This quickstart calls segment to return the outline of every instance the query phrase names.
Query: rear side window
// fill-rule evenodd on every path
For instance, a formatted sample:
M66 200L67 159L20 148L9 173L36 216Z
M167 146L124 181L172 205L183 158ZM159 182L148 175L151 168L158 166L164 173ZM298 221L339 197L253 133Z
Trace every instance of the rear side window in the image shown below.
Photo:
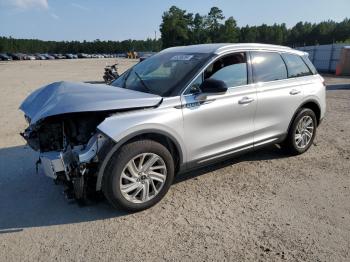
M309 59L307 55L306 55L302 57L303 60L306 64L313 74L318 74L318 73L315 67Z
M312 74L310 70L300 56L297 55L284 53L282 56L286 63L288 71L288 76L289 78L305 76L310 75Z
M286 66L282 58L279 53L269 52L260 52L255 51L251 52L252 58L252 66L253 70L254 82L265 82L279 80L287 78L287 71Z

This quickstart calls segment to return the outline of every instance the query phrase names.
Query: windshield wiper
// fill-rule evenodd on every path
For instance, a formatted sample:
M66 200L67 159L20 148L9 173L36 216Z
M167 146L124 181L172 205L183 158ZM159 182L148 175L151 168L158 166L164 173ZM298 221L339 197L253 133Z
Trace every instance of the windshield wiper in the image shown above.
M142 84L148 92L151 92L150 88L149 88L143 80L141 76L134 70L135 75L137 76Z

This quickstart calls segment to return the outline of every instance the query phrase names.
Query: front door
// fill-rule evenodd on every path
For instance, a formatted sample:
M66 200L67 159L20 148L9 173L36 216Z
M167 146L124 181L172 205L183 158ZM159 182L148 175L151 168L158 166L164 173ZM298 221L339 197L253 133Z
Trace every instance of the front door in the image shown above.
M248 83L248 71L246 53L234 53L217 59L203 71L192 84L182 97L182 105L184 124L184 133L188 156L188 161L200 163L220 157L251 146L253 145L254 124L253 120L257 104L256 90L254 85ZM222 80L226 83L229 88L225 94L217 94L207 95L203 100L203 94L200 95L199 85L205 78L210 78Z

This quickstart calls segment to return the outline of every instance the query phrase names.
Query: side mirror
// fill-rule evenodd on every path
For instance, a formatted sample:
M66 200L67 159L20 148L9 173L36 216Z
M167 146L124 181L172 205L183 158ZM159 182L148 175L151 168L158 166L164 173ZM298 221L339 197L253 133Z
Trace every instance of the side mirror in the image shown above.
M214 94L226 93L226 92L228 88L225 82L221 80L212 79L208 78L209 79L204 80L200 86L199 87L203 94L204 93L216 93Z

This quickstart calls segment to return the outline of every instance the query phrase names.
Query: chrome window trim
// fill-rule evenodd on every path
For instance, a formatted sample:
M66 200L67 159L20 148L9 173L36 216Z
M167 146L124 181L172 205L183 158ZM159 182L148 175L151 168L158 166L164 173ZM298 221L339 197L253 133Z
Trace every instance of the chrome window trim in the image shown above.
M236 49L226 50L222 52L216 53L213 54L217 56L215 56L210 59L191 80L186 86L180 94L180 96L185 96L190 95L192 94L185 94L186 92L197 78L200 74L202 74L211 63L224 56L235 53L243 52L247 53L247 66L252 68L250 57L248 58L248 54L250 56L250 52L256 51L267 52L272 52L280 54L282 60L284 61L281 55L283 53L291 54L300 56L300 51L292 50L294 49L287 50L289 49L283 50L276 50L265 48L251 48L253 49L246 48L242 48L240 49ZM301 77L293 78L288 78L284 79L276 80L261 82L254 82L253 76L253 72L251 72L252 74L252 83L248 83L247 85L242 85L245 86L250 86L251 84L270 83L278 82L287 80L300 78ZM239 87L237 86L233 87L231 87L228 89ZM249 70L247 67L248 73L249 74ZM286 65L286 69L288 70L287 67ZM304 77L306 76L301 76ZM249 79L249 75L248 76Z

